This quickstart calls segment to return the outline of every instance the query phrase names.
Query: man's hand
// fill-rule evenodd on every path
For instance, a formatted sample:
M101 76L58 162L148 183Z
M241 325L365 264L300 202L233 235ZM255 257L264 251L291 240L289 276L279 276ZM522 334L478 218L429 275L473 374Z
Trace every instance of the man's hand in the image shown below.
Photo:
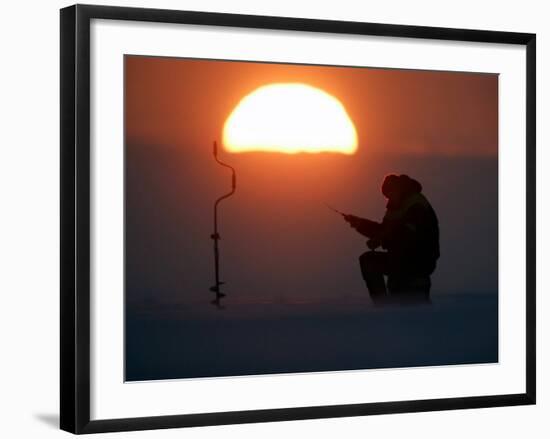
M377 238L372 238L367 241L367 246L370 250L374 250L379 247L380 247L381 243L380 240L376 239Z
M381 224L375 222L367 219L355 216L356 215L345 214L344 217L345 220L350 226L352 228L362 235L368 238L371 238L380 236L381 230Z
M361 218L358 217L353 215L347 214L345 215L344 216L344 220L349 223L352 228L357 228L360 222L361 222Z

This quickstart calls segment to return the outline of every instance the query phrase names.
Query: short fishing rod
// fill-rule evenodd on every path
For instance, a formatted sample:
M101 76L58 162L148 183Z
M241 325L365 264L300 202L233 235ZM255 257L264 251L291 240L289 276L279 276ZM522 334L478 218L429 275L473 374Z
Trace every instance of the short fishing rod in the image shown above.
M337 214L341 215L345 219L349 218L351 216L350 214L346 214L339 210L333 207L326 203L324 203L326 207Z

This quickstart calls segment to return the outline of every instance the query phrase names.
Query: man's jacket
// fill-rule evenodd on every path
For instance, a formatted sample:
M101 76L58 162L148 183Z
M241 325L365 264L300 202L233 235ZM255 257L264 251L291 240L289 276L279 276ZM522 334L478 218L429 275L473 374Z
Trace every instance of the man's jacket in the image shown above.
M411 194L398 204L389 200L386 213L381 223L358 217L354 226L358 232L369 238L379 242L383 248L387 250L393 260L405 269L409 268L413 271L422 271L431 272L435 268L435 264L440 255L439 250L439 229L438 220L434 210L426 198L419 192Z

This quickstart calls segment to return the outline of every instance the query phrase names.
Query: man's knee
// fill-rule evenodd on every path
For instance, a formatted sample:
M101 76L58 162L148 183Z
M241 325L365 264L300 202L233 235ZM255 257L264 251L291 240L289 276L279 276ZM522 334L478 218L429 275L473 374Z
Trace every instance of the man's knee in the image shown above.
M371 251L369 251L362 254L359 258L361 268L364 273L371 272L377 273L382 271L383 259L383 254Z

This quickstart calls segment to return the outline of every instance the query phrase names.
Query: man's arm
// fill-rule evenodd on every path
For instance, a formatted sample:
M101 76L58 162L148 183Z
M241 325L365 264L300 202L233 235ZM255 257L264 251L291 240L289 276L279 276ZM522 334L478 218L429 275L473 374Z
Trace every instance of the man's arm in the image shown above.
M387 249L399 249L399 251L412 248L418 245L418 240L421 234L422 229L426 222L426 209L422 206L416 205L409 208L403 217L396 220L388 221L384 228L384 232L381 237L382 239L382 246Z
M380 235L382 227L380 223L363 218L358 217L353 215L347 215L343 218L350 224L350 226L354 229L359 233L368 238L376 238Z

